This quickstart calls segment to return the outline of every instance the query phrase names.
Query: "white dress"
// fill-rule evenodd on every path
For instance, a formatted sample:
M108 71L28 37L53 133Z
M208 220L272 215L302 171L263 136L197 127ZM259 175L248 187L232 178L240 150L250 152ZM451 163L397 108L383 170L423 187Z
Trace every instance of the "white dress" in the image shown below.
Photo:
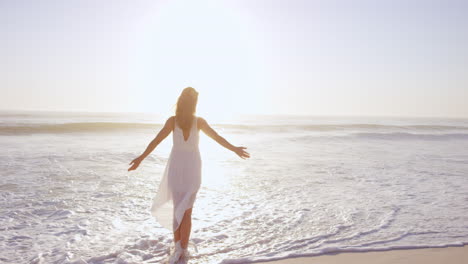
M151 209L151 213L162 226L173 231L177 230L181 222L186 210L192 208L201 183L201 159L199 149L199 132L197 124L197 117L194 116L188 139L184 139L183 131L177 124L174 118L173 142L173 146L161 181L156 196L154 197Z

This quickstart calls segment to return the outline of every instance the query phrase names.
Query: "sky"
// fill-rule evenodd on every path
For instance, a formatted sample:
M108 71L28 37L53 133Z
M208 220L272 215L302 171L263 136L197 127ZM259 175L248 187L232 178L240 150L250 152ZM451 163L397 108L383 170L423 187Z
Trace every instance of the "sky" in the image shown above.
M176 99L184 87L191 86L199 91L198 115L222 117L240 114L269 114L302 115L468 117L468 1L396 0L389 1L283 0L109 0L43 1L0 0L0 110L90 111L95 112L148 112L172 115Z

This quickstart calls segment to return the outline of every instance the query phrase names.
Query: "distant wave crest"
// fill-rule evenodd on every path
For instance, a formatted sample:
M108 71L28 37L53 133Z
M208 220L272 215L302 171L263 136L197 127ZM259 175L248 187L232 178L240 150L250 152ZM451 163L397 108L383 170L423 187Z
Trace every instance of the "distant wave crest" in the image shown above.
M325 131L373 131L443 131L452 131L456 130L461 131L468 131L468 127L464 126L433 125L392 125L370 124L310 124L308 125L239 125L220 125L221 127L235 129L258 130L262 130L274 132L291 130L314 131L318 132Z
M392 133L354 133L354 136L361 138L373 139L394 140L413 140L417 139L426 140L440 140L455 139L459 139L468 140L468 133L440 133L438 134L434 133L432 134L414 133L394 132Z

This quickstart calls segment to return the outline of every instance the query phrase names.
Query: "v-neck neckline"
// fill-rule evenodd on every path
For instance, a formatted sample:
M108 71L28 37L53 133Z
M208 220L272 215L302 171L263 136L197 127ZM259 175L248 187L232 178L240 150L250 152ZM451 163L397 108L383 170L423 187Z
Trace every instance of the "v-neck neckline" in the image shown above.
M188 140L189 140L191 135L192 129L196 121L195 118L192 121L192 123L190 129L189 134L187 138L187 139L185 139L184 132L182 128L176 123L178 122L175 122L175 125L181 130L182 134L182 135L184 142L188 142Z
M185 139L184 132L181 128L182 132L182 134L184 141L185 142L186 142L190 139L191 133L190 132L192 131L189 131L189 135L188 135L187 139ZM189 129L192 130L192 128Z

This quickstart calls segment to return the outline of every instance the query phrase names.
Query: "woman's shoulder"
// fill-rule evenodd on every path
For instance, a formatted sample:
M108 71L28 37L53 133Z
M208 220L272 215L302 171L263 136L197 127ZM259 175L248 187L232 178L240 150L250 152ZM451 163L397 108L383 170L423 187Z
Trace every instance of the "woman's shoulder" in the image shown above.
M203 129L205 126L206 128L207 122L203 117L197 116L197 126L201 129Z
M168 125L172 128L174 127L175 123L175 116L170 116L166 121L166 125Z

